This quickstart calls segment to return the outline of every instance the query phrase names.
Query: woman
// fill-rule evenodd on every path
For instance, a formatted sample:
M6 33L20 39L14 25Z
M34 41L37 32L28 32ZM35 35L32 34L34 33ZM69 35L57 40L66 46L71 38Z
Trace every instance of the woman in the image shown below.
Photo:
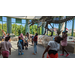
M22 48L24 51L24 44L23 40L24 40L22 32L19 37L21 37L22 41Z
M31 54L36 55L37 51L37 44L38 34L36 33L33 40L34 42L34 53Z
M60 41L63 39L59 36L56 36L54 39L54 41L49 41L48 45L44 52L42 56L42 58L44 58L44 54L47 52L48 52L47 57L48 58L58 58L58 51L60 48Z
M27 31L27 34L26 34L29 40L29 33Z
M24 44L26 51L28 48L28 39L27 35L25 35Z
M1 42L0 45L0 56L2 53L3 58L8 58L10 53L11 56L11 49L12 45L11 44L8 40L10 40L10 37L6 37L4 42Z
M65 55L64 54L65 51L67 55L66 56L66 57L70 55L69 54L65 48L67 45L67 31L63 31L62 34L63 41L62 39L61 43L62 49L62 54L59 55L61 56Z

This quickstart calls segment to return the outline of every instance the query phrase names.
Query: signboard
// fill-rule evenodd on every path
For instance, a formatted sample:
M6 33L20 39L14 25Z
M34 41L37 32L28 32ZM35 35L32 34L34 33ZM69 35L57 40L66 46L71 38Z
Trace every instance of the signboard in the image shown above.
M21 23L21 19L16 19L16 23Z
M2 21L2 16L0 16L0 21Z

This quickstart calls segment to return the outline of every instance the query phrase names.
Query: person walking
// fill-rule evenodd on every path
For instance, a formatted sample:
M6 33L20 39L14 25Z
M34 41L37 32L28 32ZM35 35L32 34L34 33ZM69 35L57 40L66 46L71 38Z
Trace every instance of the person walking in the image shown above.
M22 41L22 48L24 51L24 41L23 34L21 32L20 36L19 36Z
M27 35L25 35L24 44L26 51L28 48L28 39Z
M12 45L11 44L8 40L10 39L10 36L6 37L5 36L5 41L0 43L0 56L2 53L3 58L8 58L9 56L10 54L11 56L11 49Z
M61 43L62 49L62 54L59 55L61 56L65 55L64 54L65 51L67 55L66 56L66 57L70 55L69 54L65 48L67 45L67 31L63 31L62 34L63 41L62 39Z
M47 58L58 58L58 51L60 48L60 41L63 39L61 37L57 36L54 38L54 41L49 41L48 45L44 52L42 56L43 59L46 52L49 52L47 54Z
M34 53L31 54L36 55L37 51L37 46L38 34L36 33L33 40L34 42Z
M18 55L21 55L19 54L23 55L24 54L22 48L22 40L20 36L19 39L19 40L17 44L18 50Z

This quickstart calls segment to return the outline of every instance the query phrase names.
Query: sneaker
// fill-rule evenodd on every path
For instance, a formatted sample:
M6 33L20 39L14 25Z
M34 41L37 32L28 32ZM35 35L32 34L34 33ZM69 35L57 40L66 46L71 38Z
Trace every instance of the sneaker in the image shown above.
M20 53L17 54L20 55Z
M31 53L34 55L37 55L33 53Z
M66 57L70 55L71 54L67 54Z
M22 56L24 53L21 53Z
M60 56L63 56L65 54L60 54Z

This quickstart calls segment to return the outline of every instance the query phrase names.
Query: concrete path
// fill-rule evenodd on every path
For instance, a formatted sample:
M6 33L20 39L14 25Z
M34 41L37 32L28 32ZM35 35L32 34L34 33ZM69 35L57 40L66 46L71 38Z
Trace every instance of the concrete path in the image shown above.
M9 55L9 58L42 58L42 55L45 49L43 49L45 48L39 45L37 47L37 54L36 55L32 55L33 51L34 51L34 47L30 45L32 44L30 43L29 42L29 46L28 50L24 50L23 53L24 51L24 55L18 55L18 54L17 41L13 42L11 42L13 49L12 47L11 55ZM59 54L59 58L75 58L75 54L71 53L70 54L68 57L62 56L60 56L61 52L60 50L58 53ZM45 55L45 59L47 54L47 52ZM0 56L1 59L3 57L1 56ZM65 55L66 55L66 54L65 53Z

